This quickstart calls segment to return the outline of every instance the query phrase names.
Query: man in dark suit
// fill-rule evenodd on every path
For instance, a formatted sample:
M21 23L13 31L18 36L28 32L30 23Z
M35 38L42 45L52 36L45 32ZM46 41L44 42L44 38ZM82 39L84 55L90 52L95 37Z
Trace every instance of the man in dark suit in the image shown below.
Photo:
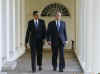
M31 49L31 53L32 67L32 71L35 72L36 72L36 55L37 57L37 65L39 66L39 70L42 70L42 58L43 46L43 42L45 37L46 31L45 24L44 20L40 19L39 20L39 16L38 11L34 11L33 14L34 19L33 19L28 22L28 26L26 34L25 42L25 46L27 49L27 43L29 42L30 47Z
M48 44L51 45L52 49L52 62L53 70L56 71L57 67L57 61L58 51L59 53L59 72L63 72L63 70L65 67L64 51L64 46L67 42L66 28L65 30L66 26L64 25L66 25L64 21L61 21L61 13L59 12L58 11L55 17L57 19L54 21L52 21L48 24L47 37Z

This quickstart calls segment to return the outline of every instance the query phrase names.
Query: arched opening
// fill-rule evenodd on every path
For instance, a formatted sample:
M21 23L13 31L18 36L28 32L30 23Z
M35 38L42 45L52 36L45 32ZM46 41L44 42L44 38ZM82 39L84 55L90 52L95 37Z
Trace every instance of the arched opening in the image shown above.
M53 3L48 5L42 10L41 15L42 16L44 17L45 16L51 17L49 16L55 16L56 12L56 11L60 11L63 17L64 16L70 16L69 10L62 4L58 3Z

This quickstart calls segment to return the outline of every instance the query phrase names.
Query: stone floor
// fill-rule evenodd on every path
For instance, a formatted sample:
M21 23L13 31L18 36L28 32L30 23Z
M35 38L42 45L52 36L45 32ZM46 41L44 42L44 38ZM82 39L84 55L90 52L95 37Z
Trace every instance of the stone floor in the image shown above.
M26 54L25 52L25 55L18 59L17 62L17 66L15 70L9 70L7 71L8 70L2 72L7 72L7 74L32 74L31 67L31 60L30 53L28 50ZM65 52L66 66L65 70L64 71L62 74L83 74L82 71L82 70L79 64L77 59L74 54L73 51L69 51L69 50ZM43 59L44 57L43 62L43 71L39 72L38 70L36 73L33 74L59 74L58 69L56 72L52 71L51 60L51 55L50 51L48 52L49 51L44 51L44 53L43 57L44 55Z

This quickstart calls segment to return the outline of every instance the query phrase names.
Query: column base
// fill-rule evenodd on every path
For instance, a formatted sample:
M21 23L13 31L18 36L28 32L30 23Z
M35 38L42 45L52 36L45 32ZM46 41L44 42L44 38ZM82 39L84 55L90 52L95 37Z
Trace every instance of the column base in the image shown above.
M2 70L2 72L6 72L10 71L15 70L17 63L18 62L14 61L12 62L7 62L7 63L3 65Z
M16 60L22 56L25 52L25 51L24 47L21 47L15 50L17 51L15 52L13 57L8 60L7 59L3 65L2 70L3 72L14 71L15 70L17 65L17 61Z

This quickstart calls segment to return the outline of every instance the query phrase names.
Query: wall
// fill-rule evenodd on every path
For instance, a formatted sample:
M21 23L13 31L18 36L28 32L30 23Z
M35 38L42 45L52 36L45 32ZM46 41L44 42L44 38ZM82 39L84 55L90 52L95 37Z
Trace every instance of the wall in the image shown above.
M70 17L62 17L63 20L66 21L67 25L67 30L68 38L69 42L70 40L74 40L75 42L75 0L41 0L43 1L39 0L28 0L27 3L26 11L27 21L31 19L32 17L32 11L37 10L39 10L41 12L45 7L46 6L49 4L57 2L58 3L60 3L66 6L66 9L67 7L71 15ZM50 21L54 19L53 17L40 17L44 19L45 19L46 23L46 27L49 22ZM69 43L66 48L70 48L70 43ZM45 47L48 47L46 43ZM26 27L27 29L27 25L26 23Z

